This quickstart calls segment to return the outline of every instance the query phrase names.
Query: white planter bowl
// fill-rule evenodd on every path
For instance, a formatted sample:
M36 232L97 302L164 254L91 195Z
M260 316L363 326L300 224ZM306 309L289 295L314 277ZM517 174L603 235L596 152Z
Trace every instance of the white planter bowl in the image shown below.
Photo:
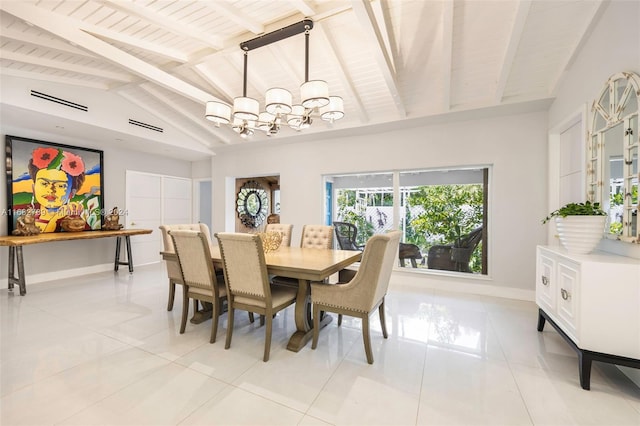
M568 252L576 254L587 254L594 250L603 237L606 220L606 216L597 216L575 215L577 216L556 217L555 219L557 232L561 243Z

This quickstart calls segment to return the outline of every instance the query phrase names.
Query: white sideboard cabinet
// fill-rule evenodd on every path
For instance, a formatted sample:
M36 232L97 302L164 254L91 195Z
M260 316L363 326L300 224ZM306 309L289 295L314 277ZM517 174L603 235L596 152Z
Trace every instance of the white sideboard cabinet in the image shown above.
M601 252L584 255L572 255L561 247L537 246L536 284L536 302L539 308L538 331L542 332L547 320L578 354L580 383L583 389L590 389L590 379L591 365L593 360L636 368L640 368L640 260Z

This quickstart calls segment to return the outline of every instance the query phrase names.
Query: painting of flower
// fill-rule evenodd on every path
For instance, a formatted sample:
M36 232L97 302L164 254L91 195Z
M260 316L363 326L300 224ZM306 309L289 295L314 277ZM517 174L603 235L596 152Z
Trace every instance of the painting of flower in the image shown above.
M63 156L62 165L61 169L67 173L72 176L77 176L84 172L84 166L82 158L69 152L63 151Z
M45 168L55 159L58 154L58 150L53 148L48 148L45 147L41 148L35 148L33 155L33 162L36 167L41 168Z

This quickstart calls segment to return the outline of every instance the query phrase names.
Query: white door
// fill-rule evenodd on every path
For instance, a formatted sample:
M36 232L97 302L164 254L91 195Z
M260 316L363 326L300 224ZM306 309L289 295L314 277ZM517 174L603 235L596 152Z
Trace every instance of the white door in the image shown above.
M167 224L185 224L193 222L192 207L192 179L164 176L163 175L162 180L163 195L162 200L162 223Z
M195 208L194 212L196 213L195 219L199 222L207 225L210 231L213 229L211 221L212 215L212 183L210 179L200 180L194 182L195 188L194 200Z
M152 234L131 237L133 264L138 265L162 261L159 252L163 249L162 238L159 226L163 224L191 223L192 219L192 186L191 179L132 171L126 171L126 205L127 215L124 224L127 229L139 228L152 229ZM120 258L124 260L125 251L123 249Z

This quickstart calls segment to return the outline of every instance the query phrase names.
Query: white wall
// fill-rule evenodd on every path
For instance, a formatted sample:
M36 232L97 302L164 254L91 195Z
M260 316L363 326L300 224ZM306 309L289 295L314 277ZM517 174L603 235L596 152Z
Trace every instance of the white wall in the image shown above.
M593 100L600 92L608 78L615 73L623 71L634 71L640 74L640 3L636 0L616 0L609 3L602 16L570 66L566 71L556 92L556 98L549 111L549 119L550 127L555 126L587 102L590 109Z
M186 136L184 132L175 128L164 120L130 102L122 102L122 97L117 93L79 85L71 85L43 80L28 79L3 74L0 80L1 103L0 110L3 114L3 128L9 133L15 133L15 128L21 126L28 130L29 126L13 109L23 110L41 114L38 128L43 129L50 127L52 132L63 135L70 130L77 135L86 132L87 143L98 149L97 142L126 149L133 143L145 147L147 152L157 152L167 157L178 157L179 151L188 148L206 155L212 152L200 142ZM30 95L31 90L39 91L49 95L79 103L88 107L86 112L40 99ZM130 119L162 127L163 132L157 132L129 124ZM199 135L205 141L211 136L198 126L194 126L191 130L192 134ZM162 112L164 107L159 103L156 108ZM61 125L62 129L55 129L54 126Z
M192 173L191 177L194 179L206 179L211 177L211 161L208 157L207 159L200 161L192 162Z
M82 241L68 241L25 246L23 250L27 284L112 268L115 252L115 238ZM165 174L182 177L191 178L191 163L160 156L107 147L103 147L104 155L104 201L106 210L116 206L122 209L126 208L125 201L125 170L134 170L143 172ZM88 146L82 141L62 138L55 136L32 132L28 129L12 129L12 135L77 146ZM0 247L0 282L6 283L8 247ZM6 185L0 185L0 209L5 209L7 205ZM7 235L7 217L3 215L0 218L0 235ZM0 170L4 176L6 170L4 148L0 157ZM5 133L0 123L0 135L4 144ZM126 216L121 216L120 223L126 223ZM125 265L121 270L128 271Z
M586 104L588 108L588 121L591 117L591 106L593 101L599 94L610 76L621 71L633 71L640 74L640 2L636 1L617 0L609 3L598 23L565 74L557 90L557 96L549 111L549 122L552 127L566 119ZM608 240L603 240L600 245L600 249L640 259L640 245Z
M541 112L432 125L364 136L330 139L318 142L276 146L252 143L244 150L217 154L213 160L214 210L213 227L215 232L225 230L225 215L233 215L233 194L228 193L226 178L280 174L282 222L295 224L292 241L298 241L303 224L323 222L323 175L351 172L366 172L380 170L400 170L469 165L492 165L492 179L490 183L489 250L490 280L470 280L466 278L445 278L431 274L406 274L406 280L418 280L428 286L443 282L469 284L478 292L483 293L483 286L501 289L515 297L533 298L535 267L535 246L545 242L545 229L539 223L546 213L546 140L547 128L546 113Z

